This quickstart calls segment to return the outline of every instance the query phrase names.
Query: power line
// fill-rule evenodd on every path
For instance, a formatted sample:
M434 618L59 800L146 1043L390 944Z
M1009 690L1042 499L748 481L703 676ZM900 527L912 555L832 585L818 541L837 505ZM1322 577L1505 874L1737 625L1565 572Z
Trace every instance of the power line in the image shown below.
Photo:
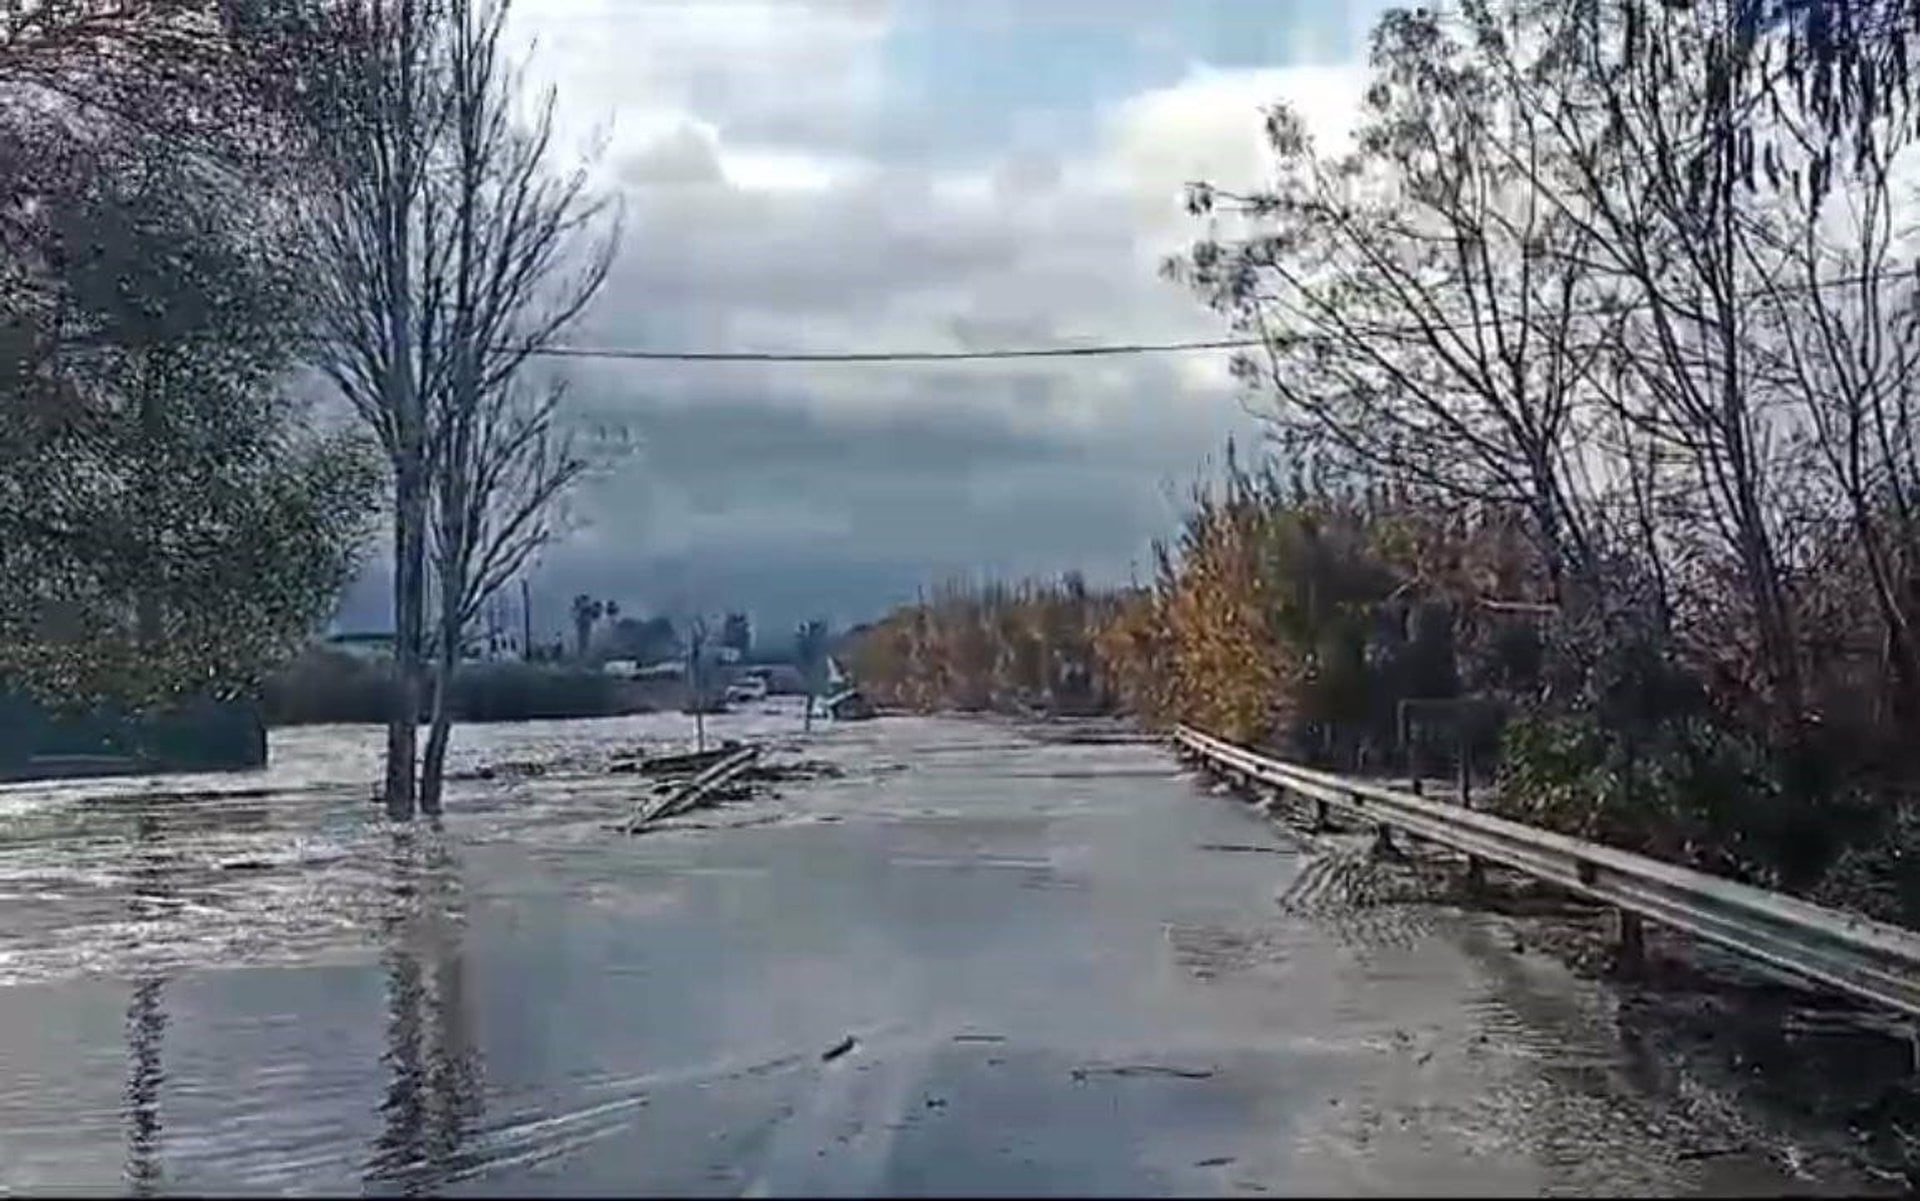
M647 350L610 347L570 346L541 347L529 351L531 357L636 361L736 363L904 363L1088 358L1250 349L1267 344L1260 336L1235 338L947 351L799 352L730 352ZM1422 338L1438 333L1460 334L1501 324L1498 320L1484 319L1476 323L1443 321L1401 324L1363 321L1333 334L1319 333L1318 337ZM1913 277L1907 269L1869 271L1842 277L1755 287L1734 297L1744 303L1779 294L1798 294ZM1626 301L1611 300L1572 307L1563 315L1574 318L1610 317L1657 308L1653 299L1644 297Z
M1258 338L1228 339L960 351L841 352L721 352L655 351L613 348L559 346L534 350L533 354L543 357L688 362L847 363L965 361L1052 358L1101 357L1248 348L1262 345Z

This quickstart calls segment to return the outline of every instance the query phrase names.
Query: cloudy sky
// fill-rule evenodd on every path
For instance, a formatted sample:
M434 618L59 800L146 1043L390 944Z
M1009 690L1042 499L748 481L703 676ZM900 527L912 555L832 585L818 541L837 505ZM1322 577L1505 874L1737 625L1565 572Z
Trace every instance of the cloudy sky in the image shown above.
M516 0L517 35L533 44L533 76L555 83L568 139L601 144L595 172L624 206L623 249L604 293L569 342L655 350L788 351L959 350L1216 337L1223 327L1190 296L1157 276L1158 261L1199 232L1180 207L1182 184L1195 177L1244 184L1259 176L1261 106L1284 97L1330 128L1354 107L1371 0ZM865 618L951 572L1011 576L1078 568L1097 580L1121 580L1177 518L1171 498L1230 434L1253 429L1219 354L915 365L574 363L574 420L632 440L577 499L570 534L546 552L535 580L536 608L557 624L566 596L587 589L635 609L748 606L769 631L816 611L843 622ZM343 623L379 623L378 579L356 588Z

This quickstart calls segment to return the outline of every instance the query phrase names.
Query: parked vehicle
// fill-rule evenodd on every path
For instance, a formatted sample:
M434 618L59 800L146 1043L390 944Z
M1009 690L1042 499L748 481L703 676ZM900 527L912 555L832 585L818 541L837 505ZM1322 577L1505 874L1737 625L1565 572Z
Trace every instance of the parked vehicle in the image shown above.
M765 700L769 694L768 682L764 676L748 674L732 682L726 690L726 700L731 704L750 704Z
M856 689L847 688L826 697L817 697L810 700L815 720L828 720L837 722L870 720L877 717L877 709Z

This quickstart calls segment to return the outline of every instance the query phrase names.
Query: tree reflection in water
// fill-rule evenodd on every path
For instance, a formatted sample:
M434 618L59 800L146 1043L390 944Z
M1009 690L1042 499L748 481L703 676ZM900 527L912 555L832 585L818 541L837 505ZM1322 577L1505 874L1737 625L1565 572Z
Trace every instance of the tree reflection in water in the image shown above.
M389 885L382 922L387 993L386 1094L380 1108L384 1124L368 1166L366 1184L373 1190L415 1195L432 1191L468 1166L461 1147L482 1114L481 1066L465 993L463 938L464 911L457 863L442 829L395 829L389 849Z
M128 1052L128 1071L124 1108L127 1144L124 1175L129 1191L136 1196L151 1195L161 1184L159 1093L163 1080L162 1037L166 1023L163 1001L164 977L154 972L136 976L125 1023ZM158 851L159 822L152 813L141 813L134 819L135 866L128 904L132 920L141 926L162 916L174 892Z

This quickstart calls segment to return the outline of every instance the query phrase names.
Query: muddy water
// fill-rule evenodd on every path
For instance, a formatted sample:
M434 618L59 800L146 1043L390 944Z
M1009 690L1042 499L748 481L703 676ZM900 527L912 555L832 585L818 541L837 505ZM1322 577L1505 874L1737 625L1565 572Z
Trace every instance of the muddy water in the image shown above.
M1150 744L959 721L896 719L818 732L800 748L792 713L717 719L716 732L788 739L783 757L829 760L844 769L632 839L610 832L634 801L635 779L604 772L614 753L684 736L678 716L462 730L445 828L391 829L368 801L379 738L365 728L277 731L271 769L258 775L0 789L0 1191L807 1194L1713 1194L1842 1191L1862 1183L1741 1106L1649 1058L1611 992L1522 951L1477 919L1383 899L1357 850L1293 845L1234 802L1201 794Z

